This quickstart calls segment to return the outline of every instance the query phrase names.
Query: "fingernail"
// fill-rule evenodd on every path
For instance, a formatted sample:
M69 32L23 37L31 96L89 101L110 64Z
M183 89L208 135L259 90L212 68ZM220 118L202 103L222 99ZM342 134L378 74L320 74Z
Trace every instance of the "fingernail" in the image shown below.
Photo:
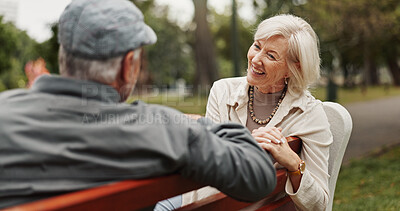
M278 143L281 143L281 141L277 139L274 140Z
M286 142L285 138L281 138L282 143L285 143Z

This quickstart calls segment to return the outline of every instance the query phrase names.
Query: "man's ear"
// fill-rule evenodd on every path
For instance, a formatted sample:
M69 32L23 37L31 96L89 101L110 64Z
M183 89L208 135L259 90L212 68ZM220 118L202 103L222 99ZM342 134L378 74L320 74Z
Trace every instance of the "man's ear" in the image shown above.
M134 67L133 68L133 74L135 81L139 78L139 74L141 69L141 61L143 49L139 50L137 50L133 52L133 58L134 56L133 63ZM139 54L137 55L134 54Z
M129 51L125 56L122 63L122 78L125 83L130 83L137 80L140 72L141 66L141 55L135 55L135 53L141 53L141 51Z
M133 59L134 53L133 51L129 51L124 57L122 63L121 80L125 83L131 82L129 81L132 80L133 70L132 72L133 66Z

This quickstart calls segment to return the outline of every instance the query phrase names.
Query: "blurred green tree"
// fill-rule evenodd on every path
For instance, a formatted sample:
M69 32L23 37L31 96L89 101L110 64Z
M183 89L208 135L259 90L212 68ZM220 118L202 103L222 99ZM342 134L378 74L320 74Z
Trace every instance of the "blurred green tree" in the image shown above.
M307 4L303 6L303 15L309 16L311 24L316 28L321 40L321 46L322 52L328 48L338 53L345 78L350 76L352 72L356 74L360 72L363 76L363 85L375 85L380 83L379 77L378 68L385 65L389 67L394 83L399 86L400 79L400 75L398 66L395 61L399 59L396 53L399 47L400 7L400 2L397 0L373 0L369 1L359 0L326 1L318 0L308 0ZM348 78L344 81L350 81Z
M143 55L141 77L138 82L138 90L149 85L155 85L160 88L174 86L177 79L181 78L185 79L188 83L193 84L195 68L195 65L193 59L193 51L190 45L191 37L189 33L183 30L175 23L168 19L168 7L164 6L156 5L153 0L148 1L133 1L141 10L144 14L146 23L151 26L156 33L158 38L157 43L153 45L145 47L144 56Z
M260 19L264 19L278 13L291 13L299 16L307 20L313 27L317 33L320 39L322 65L324 70L328 70L329 75L339 71L343 71L345 85L352 86L356 83L356 75L362 75L362 80L364 85L374 85L380 83L380 79L379 68L384 66L388 67L395 85L400 85L400 68L398 62L399 58L400 16L400 1L396 0L346 0L336 1L314 0L285 0L281 1L265 0L253 0L258 15Z
M13 25L10 23L3 23L3 18L4 17L0 16L0 47L1 45L0 52L0 74L4 74L7 70L8 71L12 66L11 58L13 57L12 51L13 53L17 47L17 41L18 37Z
M46 62L46 66L49 71L54 74L58 74L59 73L58 60L58 53L59 45L57 36L58 36L58 23L54 23L50 25L52 33L52 36L47 40L42 43L39 43L35 46L36 54L43 58Z
M211 31L214 36L217 55L217 58L220 75L222 78L234 76L234 70L232 62L232 57L233 45L231 33L231 19L230 15L228 11L221 14L216 13L214 10L210 10L210 14L212 22L210 24ZM247 68L247 51L253 41L253 33L255 26L244 22L239 18L237 19L238 39L238 44L239 58L240 74L244 75Z
M0 15L0 83L0 91L8 89L16 88L25 87L26 82L26 78L24 72L24 66L26 62L35 58L36 56L34 49L36 42L29 37L26 32L18 29L11 23L4 23L2 18Z

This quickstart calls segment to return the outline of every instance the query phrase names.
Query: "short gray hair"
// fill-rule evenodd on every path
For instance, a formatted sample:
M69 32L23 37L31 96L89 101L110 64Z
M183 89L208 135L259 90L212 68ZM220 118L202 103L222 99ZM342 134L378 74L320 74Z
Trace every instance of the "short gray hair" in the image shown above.
M120 70L124 56L124 55L102 60L97 60L80 58L66 52L64 48L60 44L59 53L59 64L60 74L64 76L84 80L89 80L96 81L101 83L110 84L116 79L119 70ZM134 51L134 56L133 61L140 58L141 49L139 48Z
M254 36L254 40L267 39L273 36L282 36L288 40L288 57L287 64L292 76L290 79L288 87L288 91L294 94L298 94L309 88L309 86L317 81L320 76L320 67L319 44L318 37L310 25L304 19L288 14L282 14L267 19L260 23ZM300 68L297 67L296 63L300 63Z

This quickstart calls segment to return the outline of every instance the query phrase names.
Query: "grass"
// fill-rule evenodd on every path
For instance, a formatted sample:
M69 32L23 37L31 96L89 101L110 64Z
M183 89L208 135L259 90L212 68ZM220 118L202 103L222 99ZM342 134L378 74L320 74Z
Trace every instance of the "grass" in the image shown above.
M384 149L383 148L382 153L375 154L352 162L341 169L337 183L333 209L336 210L400 210L400 146L388 148Z
M375 86L373 87L368 87L367 89L363 90L359 87L348 89L350 88L339 88L337 94L338 99L338 103L343 104L351 103L356 102L361 102L379 99L392 96L396 96L400 95L400 87ZM311 90L312 94L318 99L325 100L326 98L326 88L319 87L315 89Z
M152 96L153 95L142 96L134 96L131 101L138 99L148 103L159 104L165 105L179 110L184 113L190 113L204 115L206 110L207 96L198 96L180 97L163 94ZM367 90L363 91L359 88L350 89L340 88L338 90L338 101L340 104L344 104L356 102L360 102L383 98L392 96L396 96L400 95L400 87L389 87L377 86L375 87L369 87ZM318 99L324 101L326 98L326 88L322 87L311 90L312 94Z
M199 114L204 116L206 111L207 98L206 96L202 96L194 97L196 96L184 97L171 96L163 95L158 95L156 96L134 96L132 100L141 100L148 103L155 104L159 104L171 107L176 109L184 113Z

